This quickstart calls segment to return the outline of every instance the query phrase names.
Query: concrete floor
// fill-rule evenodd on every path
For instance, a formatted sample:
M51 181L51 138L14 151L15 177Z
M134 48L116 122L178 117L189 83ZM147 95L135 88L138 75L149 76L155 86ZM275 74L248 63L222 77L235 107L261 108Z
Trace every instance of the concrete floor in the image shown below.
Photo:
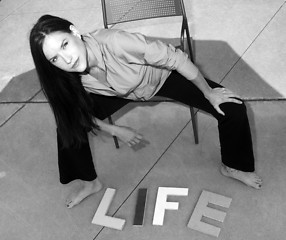
M218 136L215 119L203 113L198 112L200 143L195 146L188 108L172 103L130 105L115 114L116 123L132 127L143 133L148 144L140 149L131 149L121 144L120 149L115 149L112 138L102 135L92 139L92 146L96 168L105 187L101 192L90 197L73 209L68 209L63 205L72 185L63 186L58 182L57 151L55 137L55 125L52 113L41 92L30 55L28 41L28 31L36 20L42 15L48 13L68 18L83 32L103 27L100 0L72 1L60 0L1 0L0 5L0 61L1 65L0 76L0 222L0 239L11 240L18 239L27 240L70 239L99 240L116 239L193 239L204 240L217 238L186 227L203 190L233 198L229 209L224 209L226 216L222 223L214 222L209 223L221 229L218 239L229 240L283 239L285 234L286 217L285 160L286 125L285 121L286 71L286 5L284 0L255 0L251 1L207 0L185 0L190 27L195 42L196 62L206 76L230 88L247 100L248 112L252 129L257 171L264 181L263 188L259 191L249 188L237 181L226 178L219 173L220 160ZM158 187L188 188L189 193L187 197L170 197L169 201L179 202L179 210L166 212L163 226L154 226L152 223ZM107 214L127 220L122 231L96 225L91 222L107 187L116 189L116 194ZM157 22L132 23L121 27L131 31L139 31L152 36L175 37L179 21L164 20ZM132 226L137 194L139 188L148 188L148 195L144 226Z

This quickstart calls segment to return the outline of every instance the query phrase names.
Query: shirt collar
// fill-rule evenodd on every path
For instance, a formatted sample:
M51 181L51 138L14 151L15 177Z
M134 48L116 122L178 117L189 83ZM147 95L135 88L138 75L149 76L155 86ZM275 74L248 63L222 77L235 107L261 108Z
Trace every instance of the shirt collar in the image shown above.
M97 62L97 67L104 71L106 71L106 66L105 66L102 54L100 50L100 47L97 41L90 35L92 34L87 33L83 35L82 36L84 41L89 47L92 52L96 58L98 63Z

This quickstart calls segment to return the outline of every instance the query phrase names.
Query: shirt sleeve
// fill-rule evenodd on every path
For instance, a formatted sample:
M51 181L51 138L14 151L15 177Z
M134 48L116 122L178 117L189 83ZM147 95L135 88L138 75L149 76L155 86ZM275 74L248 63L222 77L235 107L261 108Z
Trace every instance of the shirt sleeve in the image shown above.
M131 33L123 31L117 31L113 38L113 50L117 57L131 64L145 64L160 67L166 68L170 70L174 70L183 65L188 59L188 55L179 49L176 49L173 45L168 45L159 40L150 40L145 38L145 36L139 33Z

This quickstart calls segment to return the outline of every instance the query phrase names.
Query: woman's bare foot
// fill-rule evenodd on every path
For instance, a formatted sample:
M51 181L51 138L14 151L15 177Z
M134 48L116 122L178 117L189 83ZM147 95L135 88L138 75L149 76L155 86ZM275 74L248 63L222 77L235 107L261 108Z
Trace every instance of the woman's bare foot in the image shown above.
M224 165L222 165L220 170L223 175L229 177L236 179L246 184L247 185L256 189L260 189L262 185L262 180L256 173L252 172L245 172L230 168Z
M71 193L71 194L66 201L66 206L69 208L71 208L78 204L83 200L89 196L95 193L100 191L102 188L102 183L97 179L96 179L92 181L80 181L80 186L78 190L77 188L77 191Z

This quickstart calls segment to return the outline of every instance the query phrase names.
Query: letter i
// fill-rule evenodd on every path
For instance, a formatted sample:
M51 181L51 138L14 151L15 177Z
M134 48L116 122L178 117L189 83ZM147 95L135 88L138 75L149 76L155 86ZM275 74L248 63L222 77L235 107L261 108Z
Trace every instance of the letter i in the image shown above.
M146 204L147 194L147 188L140 188L138 192L137 200L136 204L135 213L133 224L134 225L138 226L142 226L144 221L145 208Z

